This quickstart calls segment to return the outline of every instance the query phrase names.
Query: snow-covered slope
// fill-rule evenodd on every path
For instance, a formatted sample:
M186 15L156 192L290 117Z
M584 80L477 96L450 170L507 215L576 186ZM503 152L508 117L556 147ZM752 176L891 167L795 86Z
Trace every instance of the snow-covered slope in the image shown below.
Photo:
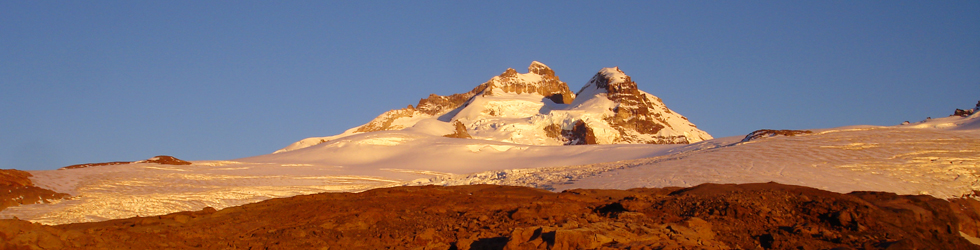
M591 145L572 147L527 145L485 140L458 139L431 135L448 132L451 128L422 124L429 121L422 121L413 128L357 134L298 150L226 161L197 161L182 166L141 163L46 171L31 171L35 185L60 192L70 193L75 198L54 204L39 204L9 208L0 212L0 218L16 217L46 224L98 221L137 216L149 216L189 210L198 210L210 206L218 209L250 203L272 198L324 192L357 192L369 189L422 181L437 177L516 168L555 167L651 157L668 153L684 145Z
M771 137L741 143L742 136L715 139L689 144L655 145L637 144L563 146L539 146L483 140L454 139L430 135L447 132L453 128L424 125L402 130L362 133L297 150L228 161L197 161L190 165L166 165L142 163L47 171L31 171L36 186L74 195L74 199L54 204L39 204L8 208L0 213L3 218L14 217L49 224L103 220L136 216L148 216L207 207L223 208L271 198L321 192L358 191L396 185L451 185L484 183L532 186L560 190L575 188L616 188L690 186L708 182L723 183L776 182L814 187L840 192L859 190L884 191L905 194L928 194L944 198L972 194L980 186L980 114L967 117L950 117L891 127L857 126L818 130L808 134Z
M785 184L808 186L838 192L847 192L861 190L894 192L900 194L927 194L942 198L958 197L972 194L980 188L980 113L968 117L950 117L933 119L913 124L886 127L874 126L856 126L817 130L812 133L793 136L780 136L741 142L742 136L715 139L675 149L675 153L644 159L556 168L518 169L485 172L459 176L443 176L416 183L449 185L487 183L543 187L558 190L578 188L601 188L624 189L641 187L692 186L704 183L748 183L773 181Z
M432 131L434 136L442 136L443 130L425 128L426 126L449 127L451 123L460 122L473 139L479 139L529 145L618 144L640 143L649 144L684 144L710 139L710 135L698 129L684 117L668 109L659 98L639 90L634 82L618 68L605 68L595 75L578 94L573 94L565 83L561 81L548 66L536 61L529 66L528 73L518 73L513 69L508 69L503 73L478 86L469 92L447 96L432 95L419 101L418 105L386 112L368 123L335 136L304 139L275 152L280 153L307 147L357 134L413 128Z
M368 123L335 136L304 139L272 154L221 162L196 162L190 166L178 167L136 163L124 166L101 166L89 169L49 171L36 171L34 179L38 186L76 195L76 199L53 205L23 207L3 211L0 216L10 215L46 223L92 221L203 208L207 206L222 208L269 198L328 191L356 191L436 177L515 168L555 167L644 158L668 153L681 145L640 145L628 143L687 143L689 140L651 141L652 136L668 135L675 139L695 130L694 126L662 105L656 97L640 92L632 84L632 99L608 97L618 93L614 83L585 91L585 98L573 103L576 96L544 63L532 62L526 74L510 69L468 92L446 96L431 95L413 106L384 113ZM647 135L636 132L633 120L622 122L622 118L664 124ZM593 77L593 82L624 82L620 80L604 81L606 69ZM623 112L637 109L637 102L655 112ZM710 138L706 133L700 132L690 142ZM568 147L559 147L568 144L617 144ZM672 127L687 129L670 132ZM472 139L447 138L448 135Z

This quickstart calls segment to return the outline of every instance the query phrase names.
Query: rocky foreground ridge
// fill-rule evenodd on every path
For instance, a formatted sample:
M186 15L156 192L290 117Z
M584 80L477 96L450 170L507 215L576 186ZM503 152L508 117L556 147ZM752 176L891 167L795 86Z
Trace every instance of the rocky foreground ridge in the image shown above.
M639 90L636 83L618 67L602 69L575 94L547 65L534 61L528 68L528 73L519 73L511 68L472 89L468 92L444 96L433 94L419 101L417 105L385 112L366 124L351 129L340 135L304 139L276 152L286 152L340 139L354 134L396 130L432 130L421 126L441 126L449 128L462 128L470 138L534 145L616 144L625 143L654 144L685 144L711 139L709 134L700 130L685 117L667 108L660 98ZM459 138L460 132L450 131L438 135Z
M145 249L164 248L173 249L441 249L844 249L979 249L960 234L977 236L978 204L977 200L955 199L950 202L928 196L905 196L876 192L834 193L805 187L765 183L735 185L703 184L696 187L618 190L571 190L560 193L522 187L482 185L445 187L437 186L384 188L358 193L325 193L270 200L216 211L210 208L198 211L88 223L45 226L19 220L0 220L0 247L7 249L115 249L122 248Z

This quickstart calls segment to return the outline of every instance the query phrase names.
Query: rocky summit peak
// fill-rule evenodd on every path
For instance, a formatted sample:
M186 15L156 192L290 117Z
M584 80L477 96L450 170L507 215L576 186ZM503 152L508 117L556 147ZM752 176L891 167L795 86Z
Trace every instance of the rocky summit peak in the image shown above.
M532 73L544 76L550 76L554 77L555 75L554 71L549 67L546 65L540 62L536 61L532 61L532 62L528 69L530 74L531 73Z
M503 73L499 76L504 77L514 77L518 75L518 73L515 69L511 68L507 68L504 73Z
M698 129L684 117L667 108L660 98L639 90L636 83L618 67L613 67L602 69L592 77L588 83L576 94L577 98L576 103L583 103L592 98L601 96L617 104L612 110L613 114L605 118L606 122L620 134L621 142L634 143L666 144L685 143L691 143L713 138L709 135Z
M570 104L574 98L574 94L569 89L567 84L561 81L551 68L541 62L533 61L528 68L528 73L524 74L518 73L513 68L509 68L503 73L487 82L480 85L477 89L485 89L482 95L494 95L498 93L537 94L544 96L557 103L562 104Z
M627 75L618 67L604 68L602 69L596 74L590 80L577 94L582 94L582 92L589 90L604 90L610 93L616 92L623 89L623 87L628 88L636 89L635 83L633 83L628 75ZM613 84L613 88L609 86Z

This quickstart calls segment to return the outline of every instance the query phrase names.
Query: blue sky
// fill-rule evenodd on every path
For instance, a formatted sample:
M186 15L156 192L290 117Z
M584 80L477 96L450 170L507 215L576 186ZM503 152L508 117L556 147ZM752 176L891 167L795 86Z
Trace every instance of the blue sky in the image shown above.
M511 67L523 73L533 59L547 64L575 91L602 67L620 66L645 91L658 96L669 106L715 137L743 135L757 129L809 129L862 124L889 125L949 115L956 108L971 108L980 98L980 1L604 1L506 2L472 3L468 1L355 2L325 1L0 1L0 168L49 169L80 163L145 159L161 153L188 160L232 159L269 153L305 137L333 135L366 122L385 111L413 104L430 93L445 95L464 92Z

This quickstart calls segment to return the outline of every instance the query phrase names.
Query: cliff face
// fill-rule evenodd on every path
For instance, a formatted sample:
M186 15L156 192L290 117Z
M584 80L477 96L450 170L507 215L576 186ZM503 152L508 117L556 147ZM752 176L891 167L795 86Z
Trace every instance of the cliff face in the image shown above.
M482 86L487 86L487 90L483 95L492 95L496 92L511 93L519 94L530 93L537 94L545 97L557 104L569 104L574 100L574 95L569 89L566 83L559 80L552 69L542 63L535 61L528 68L529 73L525 74L519 74L513 69L509 68L502 74L481 85Z
M0 247L7 249L59 248L90 249L120 248L217 249L275 248L280 249L383 249L392 247L410 249L779 249L885 249L979 249L960 236L961 222L956 219L959 212L971 214L960 218L976 218L976 210L952 210L949 202L927 196L902 196L886 193L863 192L840 194L803 187L764 183L735 185L706 184L690 188L611 190L571 190L560 193L521 187L484 185L444 187L438 186L386 188L357 193L325 193L270 200L216 211L210 208L198 211L88 223L45 226L18 220L0 220Z
M619 133L618 143L674 144L683 144L712 139L706 132L700 130L685 117L668 109L661 99L640 90L635 82L619 68L605 68L592 77L588 84L579 91L580 98L591 96L603 95L616 104L611 113L604 118L605 122Z

